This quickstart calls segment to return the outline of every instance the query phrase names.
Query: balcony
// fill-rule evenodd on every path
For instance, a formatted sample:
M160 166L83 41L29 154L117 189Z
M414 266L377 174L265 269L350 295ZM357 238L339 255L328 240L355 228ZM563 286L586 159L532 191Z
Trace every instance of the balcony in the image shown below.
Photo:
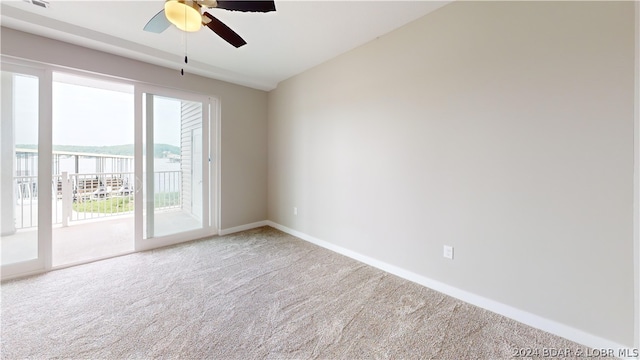
M38 204L44 201L51 201L53 232L53 266L67 264L133 251L134 227L135 191L141 189L140 181L136 190L135 173L129 171L74 173L63 171L59 174L51 176L52 199L43 199L39 194L40 185L36 175L13 176L13 183L15 204L13 213L14 233L2 235L2 264L28 259L37 253ZM171 233L171 227L192 228L197 225L197 220L184 209L183 172L175 158L167 159L165 166L177 170L156 171L153 175L153 198L144 198L144 212L153 210L156 221L154 231L155 236ZM132 168L132 158L92 154L97 164L114 163L106 168ZM19 170L37 167L37 156L27 156L16 154ZM64 165L63 156L72 159L76 170L86 154L58 154L54 157L60 169Z
M74 222L102 219L130 214L134 212L134 198L133 173L111 173L65 174L53 176L51 184L53 197L52 202L52 225L69 226ZM20 176L15 178L16 197L15 220L16 230L33 228L37 226L38 210L38 189L37 176ZM180 179L181 171L163 171L156 172L154 181L156 190L153 201L154 210L179 210L182 206Z

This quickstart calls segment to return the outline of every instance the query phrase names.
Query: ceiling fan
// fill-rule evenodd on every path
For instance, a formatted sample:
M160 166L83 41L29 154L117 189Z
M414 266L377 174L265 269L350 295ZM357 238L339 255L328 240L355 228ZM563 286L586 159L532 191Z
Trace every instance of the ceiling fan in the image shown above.
M238 48L246 44L246 41L226 25L205 10L209 9L217 8L234 11L251 12L268 12L276 10L274 1L265 0L252 1L230 0L165 0L164 9L159 12L145 25L144 30L149 32L160 33L164 31L172 24L181 30L189 32L198 31L202 26L206 26L226 41L235 47Z

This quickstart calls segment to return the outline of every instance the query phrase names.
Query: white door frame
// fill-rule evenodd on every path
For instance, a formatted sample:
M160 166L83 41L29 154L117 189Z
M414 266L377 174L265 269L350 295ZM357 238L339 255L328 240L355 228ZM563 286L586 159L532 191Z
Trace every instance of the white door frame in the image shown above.
M201 164L205 160L202 149L203 145L202 132L202 128L196 128L191 130L192 145L191 154L192 152L191 165L192 174L191 179L191 195L192 199L191 200L192 214L202 221L203 212L202 205L202 192L196 193L195 189L198 189L198 179L202 190L202 188L206 187L204 183L204 177L202 172L203 168L195 166L198 162L198 155ZM199 177L195 176L198 173Z
M45 200L52 198L51 178L52 168L52 69L41 67L29 66L18 61L2 57L2 71L38 77L38 128L38 200L45 199L44 201L38 201L38 217L37 238L38 254L36 259L6 265L2 265L2 279L36 273L51 269L51 262L52 246L51 242L52 230L52 202Z
M147 185L142 183L144 170L142 161L143 155L143 144L148 144L151 139L153 122L145 123L144 115L152 115L152 106L149 102L143 103L143 94L149 94L203 103L202 143L203 149L207 149L203 153L202 171L203 179L202 198L209 201L203 202L203 228L162 237L144 238L143 206L135 206L135 213L136 220L135 227L135 250L140 251L169 245L218 234L218 223L217 218L219 209L217 191L219 182L212 175L217 176L217 163L213 164L210 160L217 157L217 152L218 143L217 139L218 119L217 99L203 95L149 85L135 84L135 144L134 155L136 159L135 164L136 189L134 200L135 204L144 204L142 188ZM148 139L143 139L143 134L146 129Z
M134 153L137 159L142 159L142 132L143 128L142 117L142 93L146 92L171 97L202 102L206 107L208 121L203 121L203 147L206 140L209 154L203 153L203 164L210 163L206 175L203 168L203 177L207 176L208 186L203 186L203 195L209 199L209 206L202 211L207 215L207 225L203 231L184 233L172 238L156 238L152 244L142 244L137 240L142 238L142 207L136 205L134 214L136 218L135 227L136 251L142 250L219 234L220 214L220 111L219 100L215 97L159 87L121 78L89 72L79 69L67 68L1 55L2 70L39 77L39 121L38 148L39 152L38 171L38 184L50 184L52 169L52 158L53 72L60 72L118 82L134 86L135 138ZM45 201L38 208L38 259L2 266L2 280L45 272L52 269L52 208L50 203ZM142 162L137 160L134 165L136 176L136 191L141 187ZM52 198L52 188L48 186L39 186L39 198ZM141 192L137 191L135 195L137 203L142 203ZM68 266L64 265L55 268L63 268Z
M634 197L633 201L634 207L634 228L633 232L634 252L634 284L635 288L634 295L634 330L635 334L634 339L634 347L640 350L640 2L634 1L635 11L635 70L634 81L635 85L634 108Z

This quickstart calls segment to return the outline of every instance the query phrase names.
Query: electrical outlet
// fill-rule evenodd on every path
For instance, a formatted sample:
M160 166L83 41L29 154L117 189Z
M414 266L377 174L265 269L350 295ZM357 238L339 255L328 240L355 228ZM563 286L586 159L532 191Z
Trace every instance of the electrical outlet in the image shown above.
M298 215L298 211L297 207L294 207L293 210L293 215L297 216Z
M453 251L454 251L452 246L444 245L443 251L443 255L445 258L453 260Z

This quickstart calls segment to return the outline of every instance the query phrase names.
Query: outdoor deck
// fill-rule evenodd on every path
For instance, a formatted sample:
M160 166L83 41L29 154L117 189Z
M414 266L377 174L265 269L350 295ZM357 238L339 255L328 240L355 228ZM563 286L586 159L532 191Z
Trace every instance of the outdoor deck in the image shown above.
M201 228L201 223L194 218L189 191L183 191L191 185L186 183L185 172L175 157L154 159L155 170L152 175L146 176L152 188L140 204L134 204L136 191L145 191L149 186L134 190L133 156L79 153L53 151L53 164L54 174L50 180L40 184L37 174L37 151L32 149L15 149L15 170L11 180L6 175L3 179L13 184L13 200L8 195L3 199L3 226L13 219L14 227L2 228L3 232L15 232L11 235L3 235L0 239L0 258L3 265L29 260L37 257L38 215L38 206L51 205L52 243L52 263L54 267L83 262L133 252L134 248L134 206L139 205L146 208L152 204L155 219L153 233L155 237ZM51 198L42 197L39 190L44 186L51 186ZM14 208L8 211L12 200Z
M52 260L53 266L57 266L130 252L134 251L134 224L133 217L122 217L111 219L79 223L66 227L54 226L52 234ZM14 235L2 237L1 243L2 249L2 264L13 263L16 259L25 260L37 253L37 236L38 232L34 229L17 230Z
M54 226L52 237L52 263L54 267L76 263L133 252L134 248L134 221L133 214L123 216L76 222L67 227ZM1 255L3 264L12 263L17 259L25 260L37 253L37 232L34 228L19 230L13 235L1 237ZM179 210L156 213L156 236L173 233L175 229L193 228L198 226L198 221L189 215Z

